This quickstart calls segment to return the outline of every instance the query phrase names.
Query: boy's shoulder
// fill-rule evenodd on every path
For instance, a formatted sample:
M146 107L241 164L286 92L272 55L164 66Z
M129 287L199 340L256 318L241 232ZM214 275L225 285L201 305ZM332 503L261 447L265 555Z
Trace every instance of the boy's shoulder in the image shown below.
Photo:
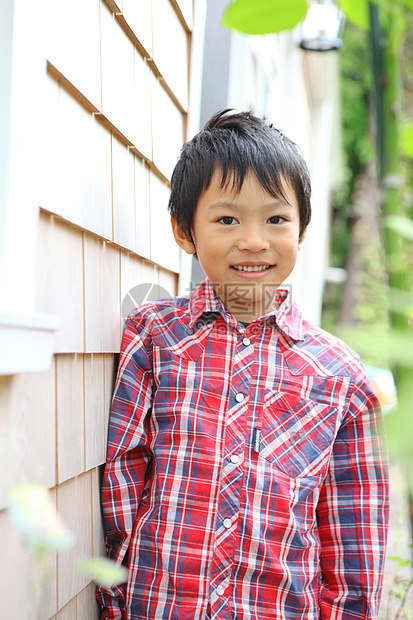
M282 339L281 346L290 368L301 374L347 375L351 376L363 370L363 365L358 354L343 341L336 336L302 318L302 340ZM167 331L180 332L180 337L191 336L193 332L190 328L190 296L177 296L175 297L147 302L137 308L129 315L128 320L132 321L137 329L152 335L163 333L165 339Z
M346 376L350 377L364 372L364 367L359 355L338 337L302 318L302 340L294 342L292 347L289 342L284 344L284 356L291 370L296 373L306 375Z
M132 320L135 324L141 321L148 321L163 322L176 317L181 316L188 311L189 303L189 296L177 296L175 297L167 298L154 301L149 301L144 303L133 310L129 315L128 319Z
M132 329L136 331L143 340L148 340L157 343L161 346L176 346L181 340L185 340L191 337L189 303L189 299L187 296L175 297L154 301L146 302L138 307L129 314L126 323L126 328L133 326Z

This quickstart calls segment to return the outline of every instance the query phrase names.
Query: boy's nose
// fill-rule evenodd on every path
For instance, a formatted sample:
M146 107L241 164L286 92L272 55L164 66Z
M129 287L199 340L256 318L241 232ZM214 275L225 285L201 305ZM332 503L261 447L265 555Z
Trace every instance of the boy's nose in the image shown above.
M263 251L269 249L269 242L267 237L262 229L258 227L254 227L246 227L242 232L237 244L239 250L243 251L258 252Z

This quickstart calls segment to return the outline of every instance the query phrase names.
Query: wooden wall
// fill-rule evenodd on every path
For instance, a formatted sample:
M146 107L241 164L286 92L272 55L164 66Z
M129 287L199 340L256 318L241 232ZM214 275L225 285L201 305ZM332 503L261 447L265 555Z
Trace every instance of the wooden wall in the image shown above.
M115 353L119 351L122 328L121 303L127 292L138 283L157 283L176 295L181 256L172 238L166 207L169 193L168 181L186 133L192 18L192 0L84 0L81 4L67 0L48 0L42 10L48 21L41 47L44 52L44 79L30 96L41 97L44 113L38 157L42 158L38 192L39 212L36 311L61 317L52 368L48 372L0 377L0 468L2 479L0 490L0 533L3 541L0 577L4 593L1 616L22 620L34 617L27 609L31 561L4 509L11 486L23 481L38 481L50 488L59 514L76 535L76 546L53 557L54 574L51 579L47 616L56 620L92 620L97 617L93 583L75 569L78 558L104 554L99 502L100 472L104 461L108 413L113 385Z

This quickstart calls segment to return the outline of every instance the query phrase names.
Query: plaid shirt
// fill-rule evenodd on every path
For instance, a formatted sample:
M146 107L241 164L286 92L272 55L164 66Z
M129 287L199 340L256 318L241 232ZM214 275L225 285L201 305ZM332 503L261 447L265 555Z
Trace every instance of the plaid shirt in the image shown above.
M103 618L190 620L296 620L377 618L381 589L387 526L387 491L386 460L381 454L379 430L382 414L358 357L339 340L304 321L286 291L280 291L279 308L251 323L247 328L228 312L207 280L190 296L146 304L129 315L125 330L109 426L108 449L102 499L109 557L129 566L128 583L124 586L97 589Z

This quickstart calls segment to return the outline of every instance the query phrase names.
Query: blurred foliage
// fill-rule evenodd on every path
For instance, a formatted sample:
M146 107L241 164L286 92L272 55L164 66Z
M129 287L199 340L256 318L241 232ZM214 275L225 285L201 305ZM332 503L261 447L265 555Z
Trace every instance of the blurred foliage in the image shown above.
M404 41L398 51L401 57L402 78L399 113L403 122L400 133L400 153L403 184L400 190L400 210L404 215L381 216L382 231L389 229L396 233L399 241L393 248L393 253L385 255L383 242L384 234L376 239L367 219L357 209L360 201L357 194L358 182L365 173L368 162L374 159L369 135L373 135L371 100L372 96L370 49L367 34L347 23L341 55L341 71L343 134L346 167L345 180L334 196L332 239L332 265L341 267L353 262L352 268L356 269L352 294L354 305L352 311L353 327L337 329L342 287L332 283L326 287L325 306L323 317L323 327L339 335L362 356L363 361L382 368L392 368L396 373L398 404L386 417L386 427L390 457L404 465L411 494L413 490L413 451L412 447L413 427L412 405L413 397L413 223L412 219L413 191L413 132L411 119L413 119L413 13L405 11ZM396 329L389 325L388 312L406 317L404 329ZM394 273L404 273L404 289L397 289L389 285ZM408 583L398 594L403 602ZM357 257L349 256L349 249L357 251Z
M46 612L50 607L51 585L55 577L51 562L52 558L56 551L64 551L75 543L75 536L65 525L56 510L56 504L48 490L38 483L25 482L17 485L10 490L7 507L11 521L21 535L26 549L30 555L27 598L28 616L33 620L43 620L47 617ZM97 557L87 558L77 563L77 571L89 575L96 583L109 587L127 581L127 569L106 558Z
M108 558L102 557L98 557L96 558L86 558L78 562L77 567L79 572L88 575L97 583L108 588L110 588L118 584L127 582L128 572L126 567L117 564Z
M236 0L229 3L224 12L221 22L223 26L237 30L246 34L262 34L278 32L292 28L301 21L305 17L307 10L307 0Z
M29 556L27 580L27 616L34 620L43 620L48 616L49 602L52 595L51 586L53 579L53 571L51 559L57 550L63 550L71 546L74 541L74 536L61 520L56 511L56 505L47 489L36 483L25 482L17 485L10 490L7 507L9 516L12 523L20 533Z
M403 105L403 117L404 121L401 128L401 146L404 157L403 162L404 186L402 192L403 203L411 218L413 217L413 139L412 131L413 121L413 13L406 11L405 15L406 23L405 37L401 59L402 71Z
M354 219L356 215L353 208L352 199L355 189L356 181L369 162L373 159L374 152L369 130L370 106L372 87L372 82L370 54L367 35L350 22L346 22L343 34L343 44L340 54L340 63L341 75L340 79L344 160L343 182L335 191L333 202L331 261L332 267L344 267L348 253Z
M231 0L225 8L221 22L223 26L250 35L280 32L294 27L305 17L310 0ZM369 12L369 4L374 4L380 7L398 9L405 7L413 11L413 0L338 0L338 4L350 22L363 30L368 31L370 27Z
M347 21L343 35L343 45L340 53L341 85L342 127L345 167L343 181L334 194L331 239L331 255L330 264L334 267L346 267L352 242L357 234L364 235L363 247L359 248L354 289L355 305L352 316L360 327L387 328L386 311L405 312L411 319L411 301L405 291L389 290L386 286L386 269L392 272L405 271L407 266L413 266L413 245L405 244L396 255L384 255L383 241L362 225L359 232L361 214L357 202L357 183L369 164L374 162L374 148L372 140L373 128L371 55L368 34ZM413 13L405 10L406 27L401 59L402 63L403 113L405 120L401 133L401 145L403 154L403 175L404 183L401 193L404 213L412 215L413 199L413 160L408 157L413 146L411 142L413 111ZM322 324L328 331L334 331L338 318L343 286L335 284L327 284L325 290ZM397 216L391 227L404 237L413 226L411 222L404 220L397 222ZM366 352L368 361L372 363L385 362L374 348L370 353ZM407 271L407 291L412 289L413 268Z
M357 25L360 29L364 30L368 30L370 26L369 19L369 11L368 0L339 0L339 3L346 16L347 19L351 21L351 23Z
M8 508L12 522L21 533L27 548L34 552L36 557L41 557L56 550L70 547L74 542L73 534L69 531L56 513L56 509L47 490L42 485L34 483L23 483L13 487L9 495Z

